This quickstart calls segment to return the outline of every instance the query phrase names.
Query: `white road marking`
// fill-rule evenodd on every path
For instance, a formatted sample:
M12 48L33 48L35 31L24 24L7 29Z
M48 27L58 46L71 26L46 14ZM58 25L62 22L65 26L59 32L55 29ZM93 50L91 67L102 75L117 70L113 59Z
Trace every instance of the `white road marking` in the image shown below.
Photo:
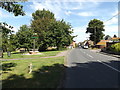
M87 55L92 58L94 57L88 54L85 55ZM84 50L83 53L85 54Z
M94 57L90 55L89 55L88 56L92 58Z
M93 58L93 56L89 55L90 54L86 54L90 57Z
M107 64L106 64L99 60L96 61L100 62L110 68L118 72L120 72L119 70Z

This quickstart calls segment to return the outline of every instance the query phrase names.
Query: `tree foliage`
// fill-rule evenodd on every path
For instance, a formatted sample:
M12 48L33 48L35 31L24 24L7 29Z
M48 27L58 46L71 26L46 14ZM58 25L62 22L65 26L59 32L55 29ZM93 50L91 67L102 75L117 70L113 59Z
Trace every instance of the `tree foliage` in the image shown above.
M106 39L104 40L108 40L112 37L109 35L106 35L104 38Z
M15 16L21 15L24 16L25 14L23 10L23 6L19 4L16 4L16 2L0 2L0 7L6 10L6 11L14 13Z
M32 14L33 18L31 25L31 26L35 33L37 33L39 38L38 39L37 41L39 46L39 50L42 51L40 50L44 50L48 47L55 46L57 46L57 50L58 49L63 46L68 45L70 44L73 38L71 35L72 31L71 29L71 25L67 24L64 20L59 21L58 22L55 18L53 13L48 10L42 9L44 10L38 10L34 13Z
M16 39L16 43L15 41L17 48L26 48L29 52L30 47L31 49L33 45L32 41L33 42L31 38L33 34L33 30L31 30L31 28L26 25L23 25L19 28L21 29L17 31L19 32L17 32L15 37Z
M2 45L3 51L7 51L12 50L12 46L10 40L10 36L11 36L13 31L11 30L13 27L8 25L8 24L4 22L5 23L0 23L1 29L0 29L2 33Z
M112 44L110 48L110 50L114 51L115 52L120 52L120 43L114 43L116 44Z
M52 32L51 36L53 41L56 41L54 43L58 50L64 46L69 46L70 44L73 40L74 36L71 36L71 35L73 32L72 28L71 30L71 25L70 24L65 22L64 20L59 20L61 21L56 21L52 26L51 28L54 28L51 30Z
M9 24L2 22L4 23L0 23L0 26L3 28L0 29L2 33L1 37L2 35L2 46L0 46L1 49L2 47L3 51L11 51L16 48L14 48L15 44L13 47L13 43L10 42L13 42L11 38L12 37L13 38L12 32L14 31L10 30L14 27L7 25ZM25 14L23 10L23 6L19 4L16 3L18 2L0 2L0 6L1 8L7 10L5 11L11 12L16 16L20 15L24 16Z
M116 35L112 36L115 38L118 36Z
M96 19L94 19L92 20L88 23L88 25L86 33L90 33L90 40L94 41L95 43L95 44L101 40L102 38L103 40L104 33L103 35L103 31L105 31L103 23L104 22Z

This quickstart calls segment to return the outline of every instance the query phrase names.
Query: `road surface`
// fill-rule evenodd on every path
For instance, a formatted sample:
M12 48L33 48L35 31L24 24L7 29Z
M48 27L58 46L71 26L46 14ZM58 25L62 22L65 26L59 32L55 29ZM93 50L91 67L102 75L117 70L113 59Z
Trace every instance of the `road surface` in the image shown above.
M66 77L64 84L64 88L119 88L120 86L120 60L117 58L110 56L105 55L91 51L87 49L75 48L76 49L72 49L68 55L67 60Z

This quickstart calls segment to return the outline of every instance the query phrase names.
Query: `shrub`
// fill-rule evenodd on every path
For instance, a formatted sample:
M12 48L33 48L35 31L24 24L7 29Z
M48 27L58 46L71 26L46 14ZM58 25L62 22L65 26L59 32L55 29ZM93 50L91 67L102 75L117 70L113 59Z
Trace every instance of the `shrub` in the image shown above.
M120 52L120 43L118 43L111 45L111 49L110 47L111 51Z

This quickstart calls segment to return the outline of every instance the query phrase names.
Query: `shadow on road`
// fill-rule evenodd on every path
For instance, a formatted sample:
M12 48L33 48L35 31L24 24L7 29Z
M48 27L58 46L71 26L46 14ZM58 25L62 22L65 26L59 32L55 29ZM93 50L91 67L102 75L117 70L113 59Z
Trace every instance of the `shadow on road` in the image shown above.
M96 61L97 62L93 62L89 61L91 62L79 63L72 63L73 66L71 67L67 67L66 70L66 78L64 84L65 82L64 87L67 88L118 88L120 85L120 72L118 72L105 65L101 63ZM110 62L104 62L104 63L113 67L119 70L120 70L120 61L115 61L111 60Z

